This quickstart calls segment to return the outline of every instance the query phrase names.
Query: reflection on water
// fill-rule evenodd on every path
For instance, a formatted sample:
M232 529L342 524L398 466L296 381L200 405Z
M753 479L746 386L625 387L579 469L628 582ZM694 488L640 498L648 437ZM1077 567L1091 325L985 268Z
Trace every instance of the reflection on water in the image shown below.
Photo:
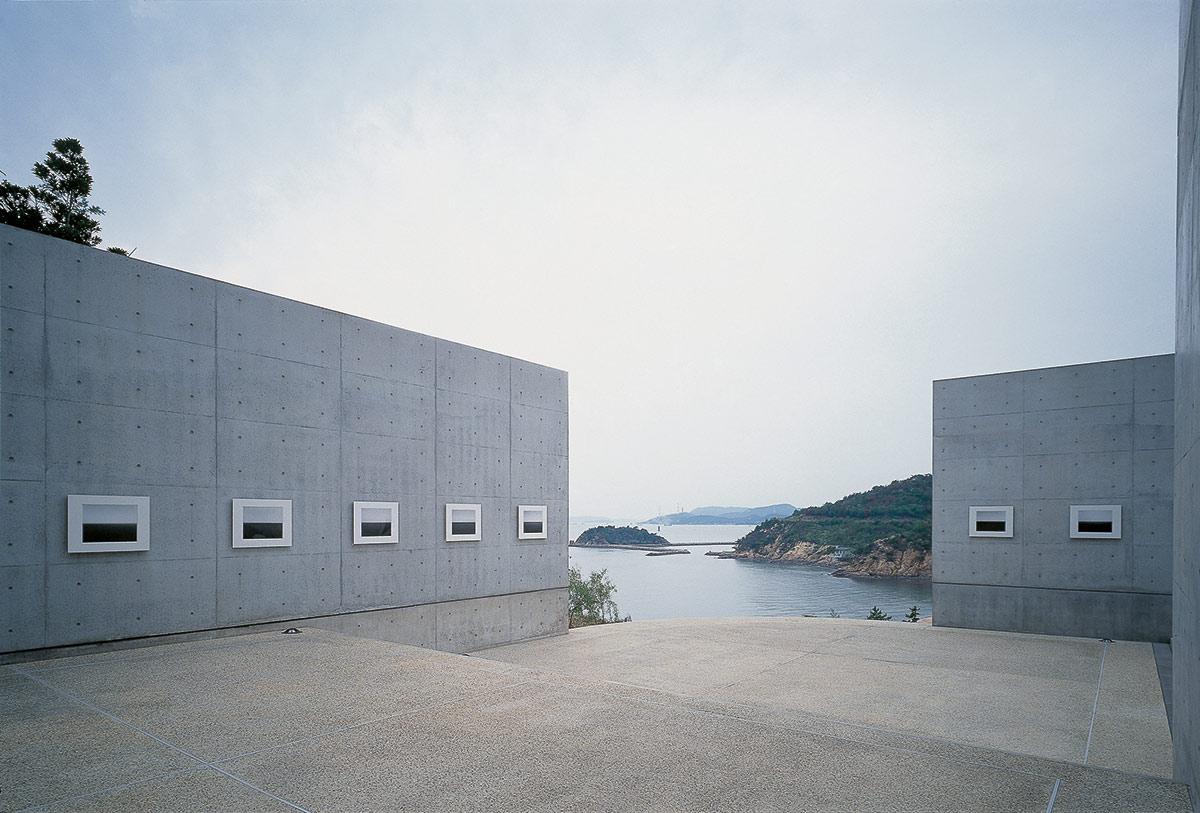
M930 614L933 594L928 580L861 580L831 577L830 568L718 559L704 555L707 551L731 550L733 545L689 545L687 555L649 556L637 551L571 547L570 563L584 574L605 568L618 588L615 598L622 614L638 619L689 617L828 615L831 609L846 618L865 618L873 605L900 619L915 603L923 618ZM749 531L752 526L663 526L660 533L673 543L732 542ZM582 529L572 528L572 538ZM656 532L657 526L643 526Z

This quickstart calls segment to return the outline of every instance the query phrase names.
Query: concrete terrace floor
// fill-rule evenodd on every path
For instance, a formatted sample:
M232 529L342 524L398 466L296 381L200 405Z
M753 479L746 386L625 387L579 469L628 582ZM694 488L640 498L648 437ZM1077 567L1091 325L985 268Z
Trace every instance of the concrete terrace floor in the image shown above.
M0 810L202 810L259 811L509 810L1028 811L1189 811L1185 788L1169 781L1170 743L1151 646L846 620L788 618L639 622L593 628L463 656L315 630L292 636L273 632L130 649L0 667Z

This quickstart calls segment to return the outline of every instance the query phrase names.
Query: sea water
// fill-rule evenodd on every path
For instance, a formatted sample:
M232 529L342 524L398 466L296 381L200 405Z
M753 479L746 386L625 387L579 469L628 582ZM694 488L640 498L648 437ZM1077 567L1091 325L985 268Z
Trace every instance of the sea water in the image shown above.
M929 615L932 605L932 590L928 579L858 579L831 577L831 567L724 559L703 555L709 551L732 550L732 543L750 531L754 526L726 525L643 526L674 543L721 543L725 544L687 544L688 555L647 556L643 551L570 547L570 563L584 575L604 568L617 588L615 599L621 613L639 619L698 617L817 615L836 614L846 618L864 618L875 605L898 620L915 604L923 618ZM586 528L571 526L571 538Z

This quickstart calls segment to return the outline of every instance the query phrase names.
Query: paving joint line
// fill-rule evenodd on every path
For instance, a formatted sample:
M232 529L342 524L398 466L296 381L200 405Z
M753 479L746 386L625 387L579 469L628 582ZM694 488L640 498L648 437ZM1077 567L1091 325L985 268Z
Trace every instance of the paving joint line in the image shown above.
M1053 809L1056 801L1057 795L1061 786L1062 780L1061 778L1056 778L1049 797L1046 809L1046 813L1053 813Z
M1103 642L1103 648L1099 666L1097 682L1092 712L1090 718L1087 739L1083 755L1083 760L1082 764L1086 766L1088 762L1090 751L1093 740L1095 720L1097 716L1102 685L1104 666L1109 643L1107 640Z
M208 768L300 813L314 813L306 808L270 792L235 774L199 757L180 746L133 723L122 718L68 690L60 688L36 675L14 666L13 670L47 689L92 711L118 724L144 736L199 763L197 767ZM105 788L96 792L101 793L109 789Z

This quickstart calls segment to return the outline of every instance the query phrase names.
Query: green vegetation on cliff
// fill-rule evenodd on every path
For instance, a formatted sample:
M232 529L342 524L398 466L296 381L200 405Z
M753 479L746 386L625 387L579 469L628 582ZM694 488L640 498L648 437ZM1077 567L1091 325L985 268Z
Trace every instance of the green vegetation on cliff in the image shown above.
M581 545L667 545L668 541L663 537L641 528L629 526L616 527L611 525L590 528L581 533L574 544Z
M929 550L931 546L931 519L932 475L921 474L870 489L821 506L800 509L790 516L765 521L736 543L736 550L752 552L770 545L779 554L800 543L847 547L856 555L866 554L877 540L886 540L891 548L899 550L910 548Z

